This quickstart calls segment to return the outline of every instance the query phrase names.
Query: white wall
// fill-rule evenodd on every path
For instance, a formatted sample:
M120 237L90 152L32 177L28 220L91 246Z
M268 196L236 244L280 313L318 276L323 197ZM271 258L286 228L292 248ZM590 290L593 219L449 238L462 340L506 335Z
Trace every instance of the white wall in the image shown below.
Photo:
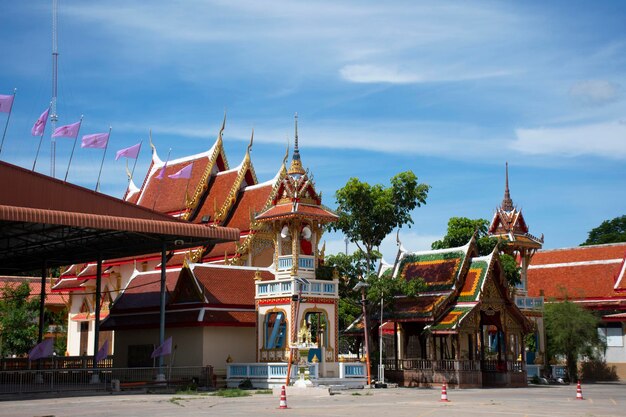
M230 356L234 362L245 363L256 362L255 337L256 329L253 327L205 327L204 329L202 342L204 346L203 353L203 365L212 365L215 373L221 375L226 373L226 359Z

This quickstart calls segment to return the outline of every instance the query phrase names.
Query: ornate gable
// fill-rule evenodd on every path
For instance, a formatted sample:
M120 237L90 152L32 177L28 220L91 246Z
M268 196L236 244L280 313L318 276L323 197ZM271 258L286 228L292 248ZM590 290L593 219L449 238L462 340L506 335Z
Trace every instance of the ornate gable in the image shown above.
M205 302L205 298L201 289L186 261L185 261L182 268L177 282L172 294L171 303L195 303L193 302L201 303Z
M215 216L214 223L219 224L225 221L230 211L236 202L241 190L247 186L256 185L258 181L251 162L250 153L253 142L254 132L252 132L252 136L243 160L239 167L237 176L229 192L220 209L216 212Z
M228 163L224 152L222 135L225 125L226 118L224 116L224 121L218 135L216 142L213 147L209 162L206 166L203 174L190 198L187 202L187 213L183 218L186 220L191 220L197 216L199 206L205 196L209 190L209 184L211 180L218 172L222 172L228 170Z

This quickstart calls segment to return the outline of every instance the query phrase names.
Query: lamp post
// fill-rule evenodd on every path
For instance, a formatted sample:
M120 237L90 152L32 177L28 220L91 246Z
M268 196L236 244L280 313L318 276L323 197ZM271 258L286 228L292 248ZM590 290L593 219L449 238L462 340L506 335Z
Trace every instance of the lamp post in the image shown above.
M383 355L382 351L383 347L383 319L384 297L384 292L381 292L381 300L380 315L379 338L379 360L378 377L378 381L380 384L384 384L384 374Z
M363 319L364 333L364 340L365 352L367 376L367 384L371 386L371 378L370 359L369 352L370 354L369 343L369 335L367 323L366 298L366 294L365 289L370 286L362 278L355 286L353 289L355 291L361 290L361 299Z

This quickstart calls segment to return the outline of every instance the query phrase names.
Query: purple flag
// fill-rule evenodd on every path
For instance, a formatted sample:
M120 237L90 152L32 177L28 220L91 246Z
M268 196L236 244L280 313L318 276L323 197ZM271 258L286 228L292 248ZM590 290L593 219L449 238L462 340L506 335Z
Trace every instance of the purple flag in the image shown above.
M94 148L105 149L107 146L109 137L109 133L100 133L94 134L86 135L82 137L81 148Z
M35 123L31 130L32 136L42 136L44 132L49 113L50 109L51 108L47 108L41 115Z
M11 111L14 98L14 95L0 95L0 113L4 112L5 113L10 113Z
M104 359L108 356L109 344L109 340L107 339L98 351L95 358L96 362L99 362Z
M121 157L124 157L133 159L137 159L141 146L141 142L137 144L130 147L119 150L116 154L115 160L117 160Z
M191 176L192 169L193 167L193 163L191 163L180 170L174 174L170 175L168 175L169 178L174 179L189 179Z
M40 343L35 346L29 353L29 360L34 360L38 359L52 356L53 352L53 345L54 339L45 339Z
M53 132L52 137L54 138L61 137L72 138L76 138L78 134L80 127L81 123L80 121L69 125L66 125L59 127Z
M167 166L167 160L166 162L159 173L156 178L159 179L163 179L164 177Z
M172 346L172 337L167 338L162 344L153 351L150 358L154 358L171 354Z

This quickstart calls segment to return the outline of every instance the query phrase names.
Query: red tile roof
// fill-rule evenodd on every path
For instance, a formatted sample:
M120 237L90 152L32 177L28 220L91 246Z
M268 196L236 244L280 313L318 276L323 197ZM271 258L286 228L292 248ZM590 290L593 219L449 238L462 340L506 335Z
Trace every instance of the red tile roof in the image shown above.
M209 190L207 195L203 202L201 207L195 217L194 222L201 222L203 217L207 215L210 216L210 221L213 221L215 217L215 211L220 209L231 189L237 177L238 171L236 170L230 170L219 173L214 177L209 184Z
M161 171L161 166L154 170L152 166L142 188L141 194L138 200L139 205L161 212L166 213L178 212L185 209L185 193L190 194L194 192L210 160L211 153L209 151L187 158L169 161L162 179L157 178ZM191 178L189 180L183 179L171 179L168 176L176 173L193 162Z
M236 242L225 242L223 243L216 244L210 252L203 256L203 262L223 261L224 259L225 253L227 253L229 257L235 254L236 250ZM245 238L240 238L239 243L243 242Z
M198 281L204 288L204 293L209 304L240 305L254 306L255 288L254 283L254 279L257 268L216 265L195 264L191 266L194 275ZM273 278L273 274L265 269L258 269L261 276L268 279Z
M0 292L7 286L14 288L20 285L24 282L28 282L30 289L30 299L39 299L41 292L41 278L37 277L0 276ZM68 296L52 292L52 287L50 279L47 279L45 285L45 290L46 296L45 305L50 306L65 306L69 298Z
M338 217L337 215L321 206L315 206L304 204L297 204L296 207L290 203L274 206L257 216L257 220L264 220L285 218L295 216L308 217L326 220L327 221L335 221Z
M570 299L591 301L595 300L601 304L600 300L623 299L626 303L626 294L618 291L625 279L620 280L624 270L624 259L626 252L626 243L618 244L587 246L553 250L539 251L532 259L528 272L528 290L529 296L538 296L543 295L547 298L563 299L565 292Z
M256 312L252 310L250 311L233 311L205 310L202 322L197 321L200 315L200 308L189 311L183 311L167 310L165 317L165 327L215 326L246 327L254 327L256 323ZM110 315L100 328L103 330L112 330L144 328L158 328L160 317L158 311L148 313L128 315Z
M626 243L585 246L548 250L540 250L533 256L531 265L538 265L555 264L577 262L582 262L613 259L623 259L626 254Z
M112 309L116 311L125 310L146 309L160 306L160 271L138 272L130 281L120 296L114 302ZM166 270L166 302L169 297L169 293L174 290L180 274L180 268L170 270Z
M250 229L251 216L253 216L265 206L270 196L273 186L269 184L250 187L247 187L240 196L233 209L233 211L226 224L227 227L237 228L242 232Z

